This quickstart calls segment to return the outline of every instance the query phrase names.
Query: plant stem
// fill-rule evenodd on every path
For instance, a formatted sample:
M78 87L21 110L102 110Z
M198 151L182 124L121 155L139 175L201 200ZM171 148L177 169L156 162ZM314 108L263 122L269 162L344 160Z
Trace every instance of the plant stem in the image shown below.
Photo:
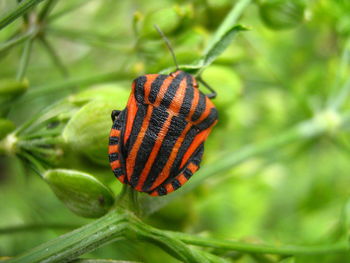
M177 238L187 244L199 246L204 247L222 249L226 250L243 252L247 253L264 254L271 254L287 256L294 255L309 255L333 253L338 253L347 252L349 248L348 244L344 242L343 243L323 245L311 246L276 246L260 244L251 244L242 242L234 241L228 241L215 239L211 238L199 237L185 233L173 232L168 231L169 234L174 237Z
M225 20L221 23L219 28L216 31L210 42L207 46L204 52L205 55L208 51L212 49L212 48L227 31L230 28L236 24L239 18L248 5L253 1L251 0L239 0L234 6L225 18Z
M90 31L66 29L62 28L52 27L48 27L47 30L48 33L53 36L62 37L67 39L85 44L85 45L94 46L120 52L126 53L132 51L127 44L123 45L119 43L120 40L120 36L111 37L110 35L104 35L99 33L95 33Z
M41 11L40 12L38 16L38 20L41 21L45 20L54 7L58 0L48 0L45 4Z
M121 72L112 72L108 73L104 73L93 76L84 77L76 78L69 79L55 83L47 85L40 86L36 88L32 89L24 96L17 103L22 103L31 99L48 94L52 95L55 92L60 92L74 88L78 86L81 87L87 86L99 83L104 83L118 80L122 80L129 77L129 75L125 73Z
M198 237L188 234L170 231L159 230L146 224L141 221L133 214L122 208L118 207L103 217L86 225L45 243L23 254L8 261L9 263L62 262L67 262L108 243L125 238L130 239L142 239L156 244L175 257L185 262L220 262L220 259L208 253L207 254L188 245L190 245L256 254L271 254L284 256L297 255L311 255L331 253L340 253L348 251L348 244L342 243L329 245L311 246L277 246L245 243L241 242L218 240L218 239Z
M2 52L17 45L22 43L26 40L33 37L38 31L38 28L34 26L32 26L29 30L5 42L0 44L0 52Z
M19 4L17 5L15 9L11 11L7 14L0 18L0 30L5 27L9 24L11 23L19 17L26 13L29 9L43 1L45 0L26 0L28 1L23 1Z
M172 235L169 234L165 231L160 230L147 225L140 221L129 224L133 231L131 232L135 232L138 237L155 244L162 248L170 254L184 262L195 262L202 263L209 262L206 257L205 257L198 251L188 246L184 243Z
M92 251L105 244L119 239L122 237L126 227L127 216L125 211L118 209L111 212L97 220L93 221L93 222L75 230L50 241L39 246L17 257L11 259L6 262L11 263L23 263L48 262L52 263L59 262L67 262L74 259L83 254Z
M20 153L18 153L19 156L25 159L32 165L35 172L40 176L44 175L43 174L46 170L44 166L33 156L29 153L26 153L28 152L22 150Z
M40 42L42 43L44 47L47 51L53 63L57 68L59 70L63 77L68 77L69 74L68 71L66 67L52 45L51 44L45 37L41 37L43 38L40 38Z
M50 22L54 21L54 20L59 18L64 15L69 14L71 12L76 11L74 10L78 9L84 5L92 1L93 0L82 0L77 3L74 2L72 5L68 7L57 12L56 12L49 17L48 20Z
M19 66L18 72L16 78L16 79L20 81L23 80L24 77L26 73L27 68L29 63L31 51L32 47L33 39L30 38L26 40L23 50Z

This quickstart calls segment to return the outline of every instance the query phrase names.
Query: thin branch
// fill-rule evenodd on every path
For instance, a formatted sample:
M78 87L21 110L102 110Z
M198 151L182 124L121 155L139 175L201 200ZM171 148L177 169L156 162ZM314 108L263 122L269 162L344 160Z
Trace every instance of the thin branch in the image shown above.
M22 17L24 24L28 24L29 20L29 16L28 13L26 13L22 15ZM17 0L17 2L18 4L24 1L25 0Z
M41 21L45 20L52 10L56 4L57 4L58 0L48 0L40 12L38 16L38 20Z
M57 12L51 15L50 16L48 19L49 22L51 22L61 17L62 16L66 15L80 8L84 5L92 1L93 0L82 0L78 2L73 4L72 5Z
M16 78L16 79L20 81L23 80L24 77L26 73L30 58L32 48L33 40L34 39L30 38L25 42L22 53L18 71Z
M0 30L5 27L9 24L16 20L16 19L24 14L30 9L41 2L46 0L25 0L27 1L22 1L21 3L17 5L15 9L4 15L5 16L0 17Z
M212 49L214 45L218 42L220 38L222 38L224 34L226 34L227 30L237 23L238 20L243 13L243 12L252 1L253 0L241 0L237 2L236 2L234 6L231 10L226 16L224 20L216 31L210 42L207 46L204 52L205 55L209 50L211 50Z
M0 52L2 52L17 45L22 43L26 40L33 37L38 31L38 28L33 26L27 31L23 33L18 35L11 39L5 42L0 44Z
M336 244L332 244L312 246L280 246L282 245L277 246L262 244L254 244L243 242L233 241L229 241L216 239L196 236L184 233L174 232L167 231L170 235L190 245L194 245L204 247L235 251L243 252L247 253L264 254L270 254L287 256L296 255L314 255L318 254L341 253L349 251L349 245L345 242L340 243Z
M25 151L21 151L18 155L26 160L32 165L35 172L40 176L44 173L46 169L45 168L35 157Z
M46 85L40 86L36 88L29 90L25 96L21 97L18 101L18 103L23 103L24 101L28 101L39 96L50 95L55 92L60 92L72 89L78 87L76 86L82 87L91 85L99 83L104 83L118 80L122 80L128 78L129 76L128 74L121 72L112 72L108 73L104 73L93 76L81 77L73 78L58 82Z
M130 47L126 45L121 45L119 42L121 38L117 36L113 37L109 35L88 31L80 30L76 30L54 27L49 27L45 30L52 35L62 38L62 37L72 41L78 42L86 45L99 47L104 48L110 50L116 50L120 51L127 52L131 51Z
M53 63L57 68L64 78L69 76L69 73L66 67L52 45L51 44L45 37L41 37L40 40L40 41L48 53Z
M36 247L14 258L9 259L7 263L40 262L68 262L78 257L83 254L94 250L108 243L121 239L126 228L126 216L124 212L120 210L115 210L100 218L84 226Z

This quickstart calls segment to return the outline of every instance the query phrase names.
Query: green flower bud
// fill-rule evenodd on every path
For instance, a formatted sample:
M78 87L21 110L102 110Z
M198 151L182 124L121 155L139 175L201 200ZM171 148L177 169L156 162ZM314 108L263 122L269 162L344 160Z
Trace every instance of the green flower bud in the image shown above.
M131 88L127 89L121 86L113 84L105 84L103 85L99 85L89 89L87 89L76 94L71 96L69 99L73 104L81 106L93 100L99 99L102 100L112 100L116 102L115 106L117 109L124 108L128 99L130 92Z
M10 97L17 96L22 94L28 89L29 85L28 81L27 80L23 81L19 81L12 79L4 79L0 80L0 95L1 97L5 96L6 97Z
M12 121L5 119L0 118L0 139L3 139L4 137L15 129L15 125Z
M155 24L159 26L162 31L167 35L169 35L174 31L177 29L180 24L181 20L181 18L179 14L175 8L164 8L155 11L146 15L143 22L143 25L140 31L144 36L147 36L155 38L160 38L159 34L158 33L154 27Z
M81 153L97 164L108 165L108 143L109 133L112 125L111 116L112 109L122 109L116 106L121 104L120 102L109 100L96 100L88 103L81 108L69 121L63 131L63 140L75 151ZM123 107L125 107L125 103Z
M80 216L93 218L100 217L107 213L113 204L114 200L113 194L109 188L94 177L92 175L78 171L62 169L47 170L43 176L56 195L70 210Z
M242 91L242 85L241 81L239 77L233 70L223 66L213 65L205 70L202 75L203 80L207 82L219 95L215 99L214 103L219 107L224 108L230 107L237 97ZM203 85L199 82L200 87L203 92L208 92Z
M260 15L264 23L269 27L276 30L293 28L302 23L304 19L305 7L305 3L301 0L266 0L260 4Z

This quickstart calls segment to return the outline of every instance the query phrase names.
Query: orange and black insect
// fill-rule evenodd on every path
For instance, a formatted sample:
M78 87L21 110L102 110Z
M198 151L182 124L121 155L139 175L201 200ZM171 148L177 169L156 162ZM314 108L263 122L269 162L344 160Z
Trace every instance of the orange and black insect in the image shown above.
M116 110L112 112L113 125L109 136L109 158L111 167L115 175L122 183L131 185L135 190L148 193L153 196L165 195L174 191L186 183L199 168L204 149L204 143L214 125L217 123L218 113L210 99L216 96L215 92L208 95L203 94L198 88L197 80L191 75L180 70L167 75L149 74L136 78L132 84L132 90L126 108L121 111ZM169 47L169 43L165 36L160 32ZM170 48L176 64L175 57Z

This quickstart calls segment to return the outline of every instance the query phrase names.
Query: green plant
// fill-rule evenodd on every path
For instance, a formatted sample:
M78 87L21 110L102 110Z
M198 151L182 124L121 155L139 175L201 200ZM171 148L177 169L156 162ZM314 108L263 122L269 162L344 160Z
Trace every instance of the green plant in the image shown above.
M204 183L225 174L227 180L232 176L232 168L245 169L238 165L269 155L264 162L249 168L258 170L274 160L280 152L283 158L290 159L323 140L330 140L345 152L349 152L347 134L350 118L346 100L349 92L349 43L346 36L341 44L343 52L340 60L334 60L333 89L315 90L320 105L316 111L311 110L312 93L299 87L316 81L312 72L299 82L278 72L285 59L270 56L281 79L277 79L268 72L265 78L287 90L290 97L283 97L283 105L274 104L280 94L264 85L262 98L272 102L254 108L260 101L247 102L246 107L252 107L257 111L267 112L278 117L262 116L267 128L249 138L250 143L246 143L245 130L235 130L230 127L229 116L237 114L229 101L217 100L221 118L216 136L217 140L209 145L210 154L201 170L185 186L172 194L161 198L139 195L131 189L110 182L111 174L105 167L108 163L107 159L108 131L111 125L109 113L115 108L123 108L130 92L123 87L130 84L132 78L144 72L169 72L175 69L168 60L163 60L167 50L158 51L163 43L155 37L151 24L156 20L160 26L166 25L166 32L179 47L180 68L198 76L205 73L205 69L215 62L219 73L213 74L208 81L212 82L224 75L223 67L230 79L238 76L230 72L239 59L259 63L255 56L247 58L239 54L238 48L232 50L231 43L236 34L248 29L236 23L248 9L258 8L264 22L277 29L289 29L301 24L306 4L294 5L289 1L285 6L282 1L262 1L254 5L252 0L239 0L231 7L231 1L224 1L220 4L209 1L199 1L198 10L192 5L177 5L144 14L135 13L133 21L133 44L132 48L122 41L124 30L117 36L112 34L103 17L112 6L93 3L91 9L100 8L96 15L107 28L105 33L88 30L84 31L60 26L59 19L84 6L86 1L73 1L56 13L52 11L59 0L23 0L7 13L0 17L0 25L5 39L0 46L0 52L5 62L12 63L12 51L21 46L21 55L16 66L16 78L5 72L4 80L0 82L0 154L7 160L20 160L24 167L29 166L46 182L61 201L73 212L83 217L99 218L80 227L48 223L0 229L0 234L22 233L29 230L77 228L9 259L4 262L90 262L79 257L111 243L123 242L154 244L177 260L185 262L269 262L321 262L319 257L326 257L323 262L349 259L348 230L348 204L343 205L341 218L326 242L302 242L298 245L269 245L257 242L230 241L215 237L161 229L152 226L154 222L149 223L149 217L179 200L184 204L189 193L196 191L210 199L203 189L198 190ZM84 67L89 63L89 56L96 56L102 67L109 68L91 49L85 60L71 62L80 66L73 67L83 72L80 77L76 77L77 72L69 69L57 48L51 41L51 37L67 38L98 49L117 52L119 69L94 75ZM30 68L36 66L33 48L39 42L49 56L54 67L63 79L51 83L50 78L56 74L50 71L41 86L32 85L32 79L41 79L40 72L27 78ZM227 91L233 100L243 91L238 87L221 87L221 97ZM212 12L216 18L225 13L223 21L202 21L207 12ZM225 184L209 190L210 197L225 191ZM244 142L239 149L233 150L232 138L239 138ZM298 73L297 66L303 63L296 59L291 66L290 72ZM294 201L286 198L282 204L275 200L271 209ZM277 121L283 113L284 105L288 105L288 112L283 118L282 124ZM243 125L249 125L248 129L255 129L260 124L250 125L248 116ZM266 36L279 44L273 37L279 33L267 31ZM254 41L244 43L252 53L254 48ZM190 27L195 18L203 28ZM182 212L174 208L168 219ZM274 220L267 216L265 225L274 224ZM226 143L230 145L223 153L218 150ZM116 83L90 88L95 84L112 82ZM254 28L240 35L254 35ZM285 19L291 5L293 13ZM208 209L217 209L217 202L212 208L208 202ZM212 34L205 28L216 28ZM253 89L248 87L248 92L258 92ZM288 57L288 52L278 54ZM22 120L17 119L22 110ZM270 53L278 52L271 47ZM41 109L36 111L26 106ZM97 259L91 262L104 262ZM192 18L197 11L198 17ZM35 176L28 170L29 176Z

